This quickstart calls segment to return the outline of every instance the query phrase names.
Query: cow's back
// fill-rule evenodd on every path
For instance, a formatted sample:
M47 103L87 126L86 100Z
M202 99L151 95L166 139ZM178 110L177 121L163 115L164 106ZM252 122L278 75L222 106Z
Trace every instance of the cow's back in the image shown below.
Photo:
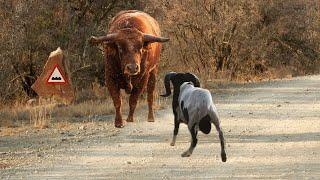
M126 11L122 11L120 12L110 21L109 26L109 32L107 33L113 33L120 29L129 28L135 28L144 33L160 36L161 34L159 26L156 20L149 15L143 12L136 10L128 10Z

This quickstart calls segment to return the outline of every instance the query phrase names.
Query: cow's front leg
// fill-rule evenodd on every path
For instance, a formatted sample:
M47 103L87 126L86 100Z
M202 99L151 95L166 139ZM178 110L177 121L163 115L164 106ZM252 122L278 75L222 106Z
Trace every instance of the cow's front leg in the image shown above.
M138 99L142 92L142 89L133 88L130 96L129 103L129 109L130 107L129 114L127 120L127 122L134 122L134 117L133 119L134 112L136 108L138 100Z
M116 112L115 119L115 127L120 128L124 127L125 123L122 118L121 111L121 106L122 102L121 98L120 89L118 88L113 84L109 84L111 83L107 84L108 90L113 101Z
M147 86L147 92L148 96L147 98L149 111L148 114L148 122L152 122L156 121L154 119L154 112L153 107L154 99L154 95L156 80L156 74L157 70L155 68L150 74Z

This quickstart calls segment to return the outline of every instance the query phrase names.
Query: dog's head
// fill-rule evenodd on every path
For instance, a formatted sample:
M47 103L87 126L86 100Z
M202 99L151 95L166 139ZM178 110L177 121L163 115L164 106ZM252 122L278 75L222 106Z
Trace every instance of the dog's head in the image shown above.
M184 82L180 87L180 92L182 92L186 89L195 87L193 86L195 85L191 82Z
M191 82L196 87L200 87L200 83L199 78L195 75L191 73L181 73L171 72L166 74L164 81L165 88L166 90L165 94L161 95L163 97L167 97L171 95L171 91L170 82L172 83L174 91L172 92L175 94L179 94L181 85L186 82Z

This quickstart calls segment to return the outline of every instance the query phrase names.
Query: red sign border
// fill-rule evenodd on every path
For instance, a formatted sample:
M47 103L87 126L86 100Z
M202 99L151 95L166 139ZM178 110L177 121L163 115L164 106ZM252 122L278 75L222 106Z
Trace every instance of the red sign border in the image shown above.
M63 72L60 68L58 64L55 64L54 68L53 69L48 77L46 81L47 84L67 84L68 83L68 79L66 78L62 72ZM65 82L48 82L55 69L56 67L63 78L64 78Z

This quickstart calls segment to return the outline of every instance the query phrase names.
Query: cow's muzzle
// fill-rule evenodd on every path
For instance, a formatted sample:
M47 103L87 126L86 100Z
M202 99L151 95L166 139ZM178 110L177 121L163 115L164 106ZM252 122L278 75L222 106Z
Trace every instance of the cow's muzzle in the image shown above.
M137 64L127 64L125 67L124 74L131 75L137 75L140 71L140 66Z

